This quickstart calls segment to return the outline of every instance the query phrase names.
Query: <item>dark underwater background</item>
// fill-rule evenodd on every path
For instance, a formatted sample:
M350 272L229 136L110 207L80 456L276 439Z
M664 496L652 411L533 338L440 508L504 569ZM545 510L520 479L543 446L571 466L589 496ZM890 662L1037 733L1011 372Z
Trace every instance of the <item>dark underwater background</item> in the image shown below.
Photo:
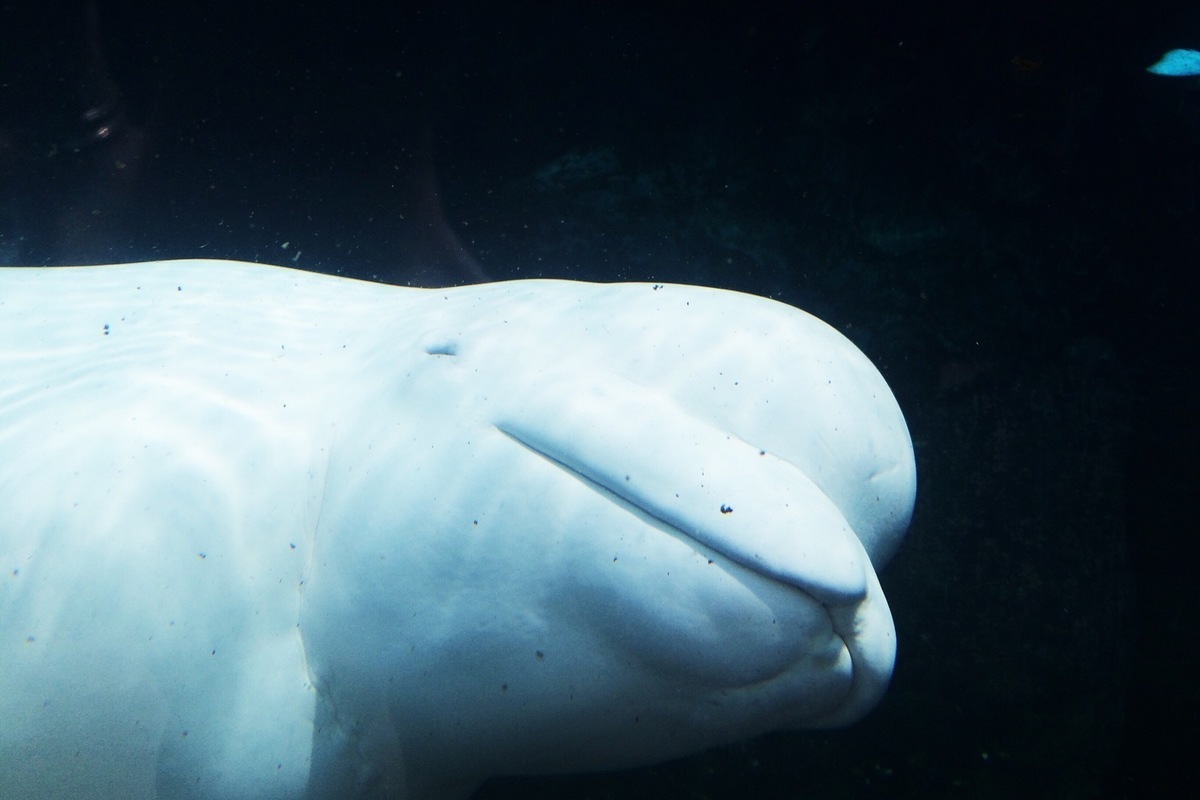
M851 338L882 370L906 414L918 458L919 498L909 538L882 575L901 643L892 687L876 712L847 730L781 733L665 765L614 774L490 781L476 798L1112 798L1193 795L1199 713L1197 620L1197 328L1200 238L1200 78L1151 76L1145 69L1170 48L1200 48L1198 2L702 2L178 3L71 1L0 3L0 266L86 264L187 257L232 258L421 286L533 277L698 283L766 295L815 313Z

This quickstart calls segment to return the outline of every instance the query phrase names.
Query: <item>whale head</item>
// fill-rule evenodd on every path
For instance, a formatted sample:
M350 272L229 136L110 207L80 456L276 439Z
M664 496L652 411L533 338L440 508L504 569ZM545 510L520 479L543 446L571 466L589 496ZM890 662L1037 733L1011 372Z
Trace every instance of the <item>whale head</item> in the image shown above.
M804 312L760 298L696 287L534 281L457 289L437 295L447 321L399 338L416 342L402 366L391 349L380 355L380 374L395 372L395 395L422 413L380 417L330 462L329 482L343 491L326 499L339 531L316 539L333 570L319 560L307 593L323 618L303 625L317 653L358 653L354 686L396 686L391 696L363 696L353 719L376 718L381 730L398 730L406 761L455 775L472 753L475 775L604 769L653 762L776 729L832 726L852 722L874 706L889 682L895 651L894 627L875 572L892 556L910 521L916 484L912 448L900 410L878 371L840 334ZM377 555L351 568L339 554L350 548ZM365 628L361 608L383 609ZM422 462L453 466L447 469L412 468Z

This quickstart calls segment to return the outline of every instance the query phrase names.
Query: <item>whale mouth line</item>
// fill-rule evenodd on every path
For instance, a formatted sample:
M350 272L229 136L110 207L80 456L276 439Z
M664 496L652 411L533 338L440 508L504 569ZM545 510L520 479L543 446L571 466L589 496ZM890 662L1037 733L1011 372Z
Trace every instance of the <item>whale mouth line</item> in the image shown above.
M865 597L866 585L859 541L825 496L786 462L776 461L773 471L787 472L787 486L764 479L765 491L759 485L720 474L721 467L696 466L707 460L694 451L681 458L664 447L647 447L624 430L605 437L586 430L560 431L510 420L493 424L500 433L583 483L606 499L761 576L801 590L820 603L832 606L855 605ZM765 457L760 450L722 433L718 443L733 451L748 450L749 466L759 466ZM707 474L703 482L694 475Z
M495 424L496 430L525 449L548 462L579 481L609 502L683 537L694 544L708 549L761 575L775 577L752 564L746 563L672 521L669 516L658 512L651 504L639 499L632 493L623 493L609 481L600 480L586 466L582 469L534 444L528 436L523 437L509 425Z
M498 432L627 507L757 573L802 590L822 604L848 607L859 603L866 597L869 560L858 537L837 505L799 466L771 453L764 442L752 443L725 425L697 416L670 396L613 375L571 372L550 376L517 399L500 403L491 422Z

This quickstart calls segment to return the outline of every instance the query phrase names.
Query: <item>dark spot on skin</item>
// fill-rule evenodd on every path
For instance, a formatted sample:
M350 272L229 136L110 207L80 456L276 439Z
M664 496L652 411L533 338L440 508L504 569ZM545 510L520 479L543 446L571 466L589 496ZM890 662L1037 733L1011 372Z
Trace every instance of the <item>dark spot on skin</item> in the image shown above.
M501 689L502 692L506 692L508 689L508 684L506 684L508 683L502 684Z
M720 507L721 514L729 514L733 511L732 507L726 504L722 504Z
M103 334L106 336L110 334L110 325L106 323L105 323L103 327Z
M198 552L197 555L201 560L206 559L206 553L202 552Z
M760 450L759 453L760 456L765 456L765 450Z
M293 543L289 543L289 545L290 549L294 550L296 549L296 545Z
M541 650L537 650L536 652L535 650L535 655L538 660L544 660L545 656L544 652Z
M189 731L185 729L181 733L181 738L185 738L189 735Z

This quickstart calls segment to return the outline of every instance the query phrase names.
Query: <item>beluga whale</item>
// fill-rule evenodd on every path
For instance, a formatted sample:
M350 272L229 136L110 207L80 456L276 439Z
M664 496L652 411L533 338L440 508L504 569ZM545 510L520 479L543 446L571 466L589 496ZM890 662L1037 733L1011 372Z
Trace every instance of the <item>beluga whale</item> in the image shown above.
M877 368L841 334L803 311L769 299L699 286L523 280L433 290L388 286L277 267L224 261L186 260L109 266L0 269L0 797L204 800L464 797L490 776L618 769L670 759L776 730L841 726L859 719L879 701L893 671L895 628L877 574L895 552L911 520L916 482L912 444L899 406Z

